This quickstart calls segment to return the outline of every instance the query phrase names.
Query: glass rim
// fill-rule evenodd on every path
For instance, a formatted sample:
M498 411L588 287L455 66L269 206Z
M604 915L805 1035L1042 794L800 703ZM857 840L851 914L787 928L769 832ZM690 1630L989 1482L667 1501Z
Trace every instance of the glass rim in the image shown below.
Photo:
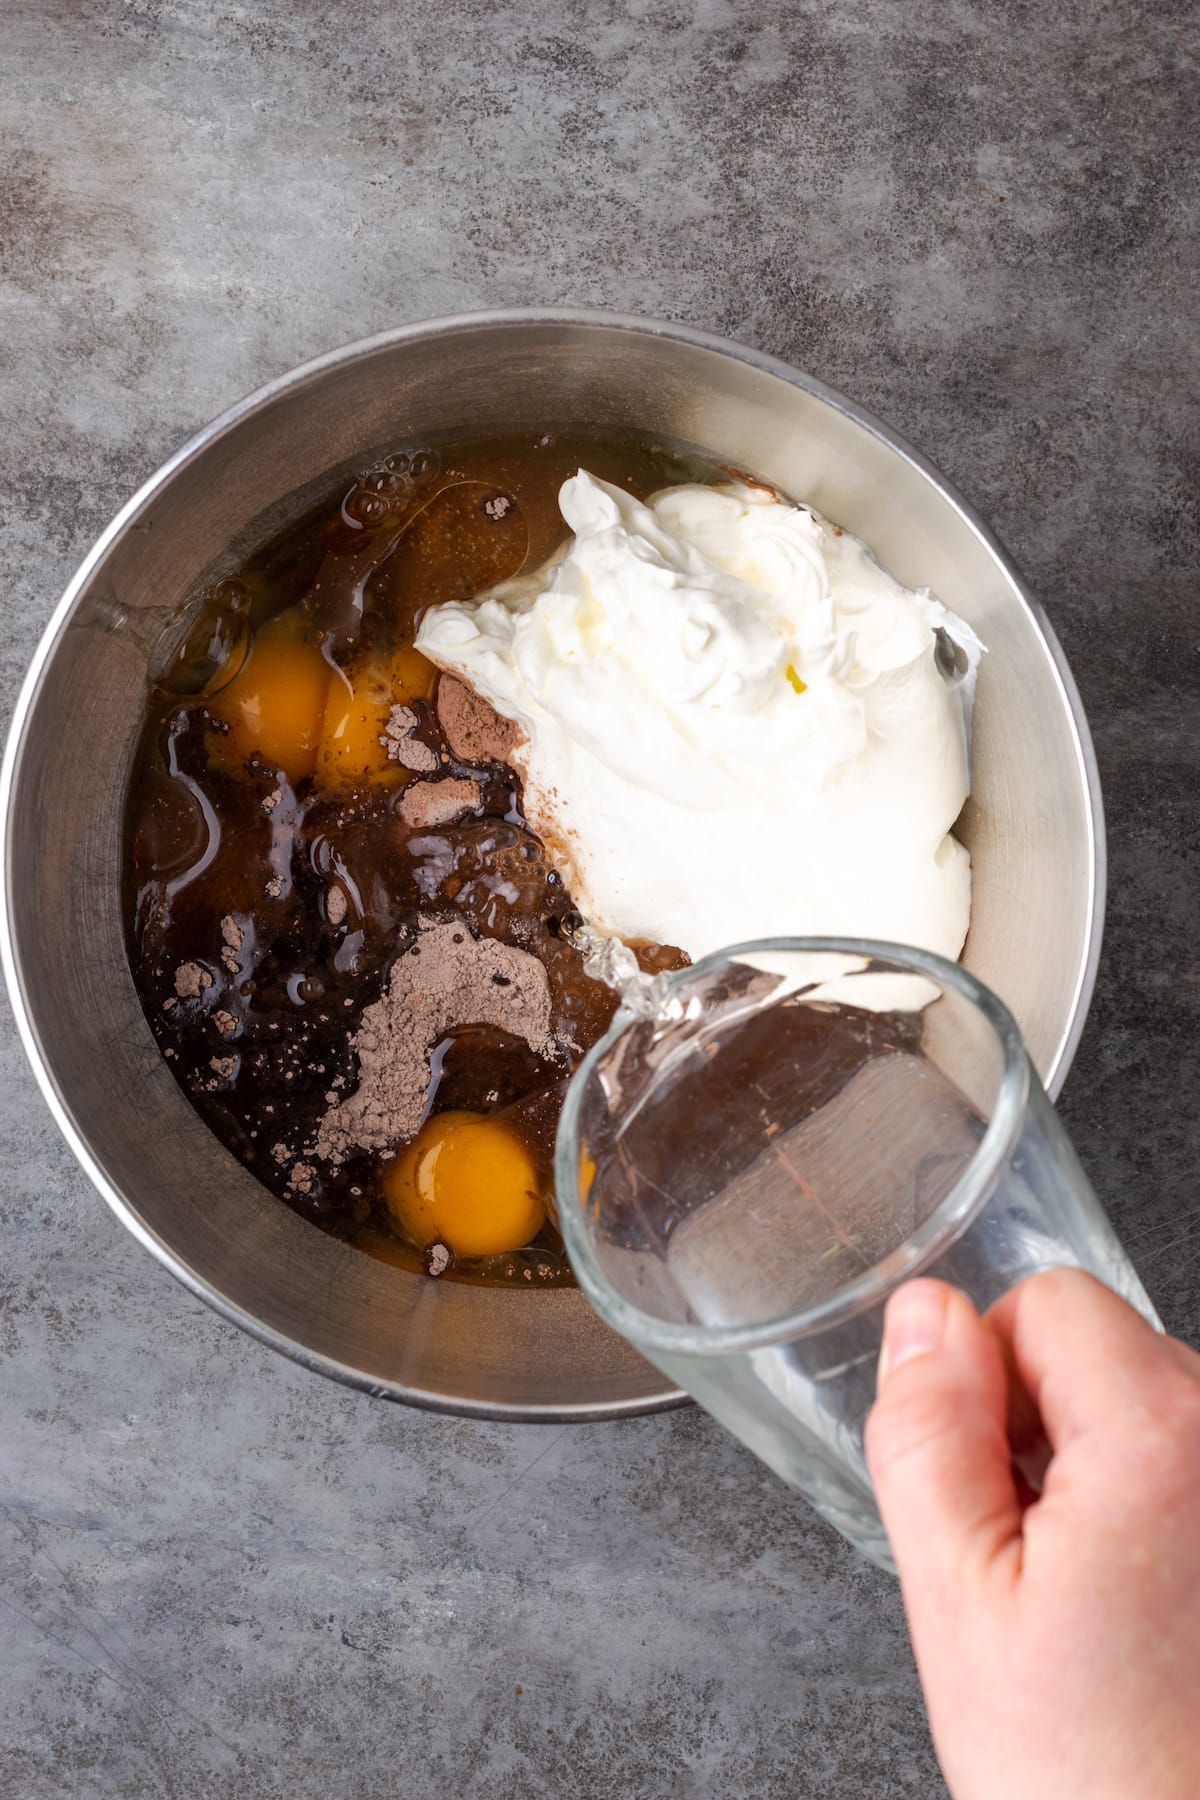
M608 1030L583 1059L568 1086L556 1135L555 1182L559 1225L577 1281L599 1316L638 1350L685 1356L736 1354L812 1333L854 1315L927 1265L984 1203L1019 1136L1031 1092L1032 1068L1019 1027L1005 1004L967 969L933 952L877 940L827 937L775 937L733 944L666 976L668 992L684 986L698 974L718 972L754 954L838 954L884 962L930 977L956 991L983 1015L1001 1047L1003 1066L995 1103L983 1135L966 1168L930 1214L894 1251L820 1300L759 1323L727 1327L681 1324L656 1318L620 1295L601 1269L580 1216L584 1200L579 1191L580 1113L583 1092L597 1065L638 1016L621 1004Z

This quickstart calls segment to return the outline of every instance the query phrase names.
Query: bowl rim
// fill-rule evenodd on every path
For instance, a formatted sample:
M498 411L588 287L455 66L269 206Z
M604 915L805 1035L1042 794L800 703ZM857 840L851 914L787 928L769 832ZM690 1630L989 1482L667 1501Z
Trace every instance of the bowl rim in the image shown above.
M1085 956L1077 975L1066 1028L1043 1084L1052 1100L1060 1092L1081 1038L1096 983L1103 935L1107 872L1105 824L1098 763L1078 688L1053 627L1004 546L966 499L920 451L866 408L785 360L716 333L667 319L597 308L536 306L473 310L409 322L354 340L287 369L240 399L192 435L143 481L95 540L51 613L17 694L0 769L0 961L23 1048L48 1109L86 1176L123 1225L172 1275L224 1318L299 1365L369 1394L447 1413L500 1421L564 1423L639 1416L689 1403L680 1390L645 1398L534 1407L452 1399L398 1383L384 1383L300 1343L253 1316L210 1283L142 1220L93 1155L42 1047L23 972L11 901L14 884L12 828L27 730L51 662L85 588L110 551L176 473L248 418L342 365L413 340L426 340L497 327L563 326L615 330L682 343L744 364L817 398L875 437L924 477L997 563L1045 644L1070 717L1088 803L1089 873Z

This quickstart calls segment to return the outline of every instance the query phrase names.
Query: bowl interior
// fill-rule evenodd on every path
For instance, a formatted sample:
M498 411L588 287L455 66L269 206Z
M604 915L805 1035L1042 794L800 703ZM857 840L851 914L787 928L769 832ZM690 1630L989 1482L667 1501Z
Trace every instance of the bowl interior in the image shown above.
M974 626L987 646L975 714L974 794L959 828L974 856L974 911L964 961L1011 1006L1042 1075L1053 1089L1066 1071L1089 995L1098 934L1099 805L1087 736L1061 656L1000 553L930 471L844 402L768 360L673 328L557 314L471 319L402 331L315 363L236 409L173 459L128 506L89 558L50 627L20 705L6 764L6 968L37 1073L84 1166L133 1231L210 1302L284 1351L379 1393L455 1410L511 1417L593 1417L645 1410L677 1398L664 1378L599 1324L578 1292L508 1292L429 1282L345 1248L291 1212L247 1173L205 1128L168 1072L143 1017L126 962L120 904L121 815L148 667L178 628L180 606L332 477L395 445L522 430L637 429L689 444L805 499L866 541L901 582L929 588Z

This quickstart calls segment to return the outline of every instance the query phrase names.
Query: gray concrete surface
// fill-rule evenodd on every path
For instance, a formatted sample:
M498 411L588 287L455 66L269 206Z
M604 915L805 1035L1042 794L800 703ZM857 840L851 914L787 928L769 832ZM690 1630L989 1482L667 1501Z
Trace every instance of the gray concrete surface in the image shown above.
M1097 734L1112 828L1112 894L1101 988L1063 1108L1077 1142L1171 1327L1195 1338L1200 1319L1197 698L1195 172L1185 98L1198 44L1187 4L929 0L433 0L419 8L336 0L7 0L0 7L0 573L0 670L6 707L57 594L99 527L161 457L234 397L306 356L395 321L500 302L584 302L665 314L719 329L806 365L903 428L979 502L1042 594L1072 660ZM694 1413L590 1429L496 1428L387 1409L301 1373L220 1323L137 1249L85 1184L39 1102L6 1016L2 1041L0 1391L0 1794L7 1800L72 1797L677 1796L927 1796L941 1793L894 1591L712 1425Z

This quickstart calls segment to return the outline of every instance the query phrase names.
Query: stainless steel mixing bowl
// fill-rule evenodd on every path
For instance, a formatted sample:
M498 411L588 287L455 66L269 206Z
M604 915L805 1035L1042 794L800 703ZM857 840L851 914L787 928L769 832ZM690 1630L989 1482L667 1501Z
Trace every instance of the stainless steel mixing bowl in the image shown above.
M486 1290L425 1280L352 1251L289 1211L221 1148L176 1085L148 1030L126 965L119 876L122 808L148 668L179 628L179 609L310 495L398 444L561 427L648 431L693 445L804 498L869 543L885 566L908 585L927 585L975 626L987 645L975 717L974 795L961 830L974 855L974 910L965 963L1007 1000L1052 1091L1061 1084L1083 1023L1098 954L1103 890L1102 813L1095 762L1077 693L1052 631L994 538L932 468L884 426L816 382L771 358L681 327L601 314L525 311L411 325L324 356L261 390L196 436L131 499L88 556L49 624L17 707L0 788L5 850L4 965L24 1041L49 1105L87 1173L126 1226L183 1281L230 1319L306 1364L377 1394L459 1412L513 1419L607 1418L674 1404L680 1396L592 1315L580 1293Z

